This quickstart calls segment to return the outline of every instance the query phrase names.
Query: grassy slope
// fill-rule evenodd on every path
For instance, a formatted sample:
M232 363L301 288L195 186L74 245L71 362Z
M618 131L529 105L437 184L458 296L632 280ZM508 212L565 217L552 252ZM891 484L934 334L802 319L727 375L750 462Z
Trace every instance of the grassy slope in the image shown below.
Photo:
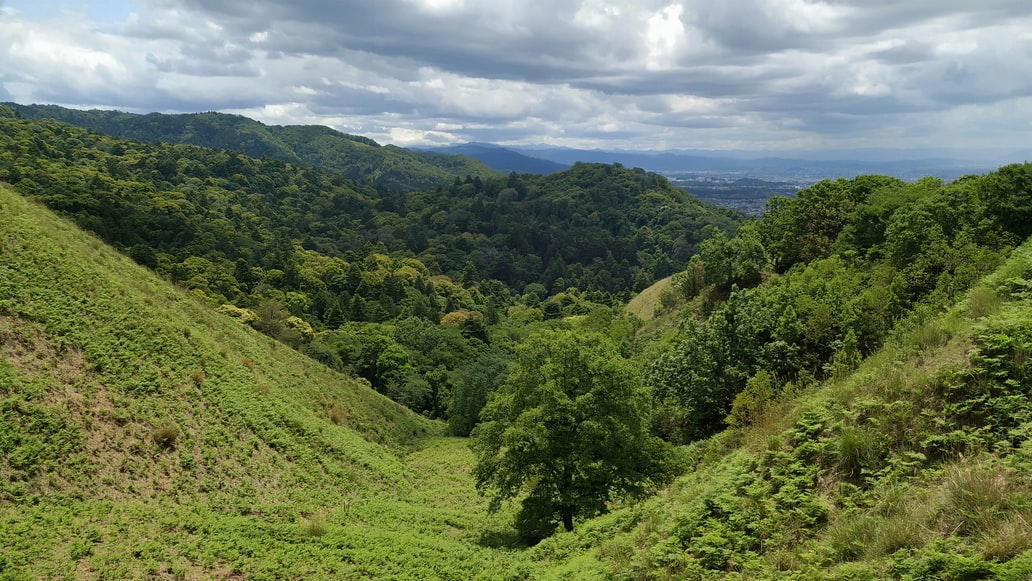
M439 427L412 414L387 399L216 313L55 216L0 186L0 453L0 578L223 578L236 574L249 578L361 576L422 579L468 577L468 571L483 571L487 579L518 569L511 554L488 547L503 536L504 527L485 517L467 472L471 459L463 442L438 437ZM176 435L167 447L155 439L163 433Z
M656 282L633 297L625 307L625 310L635 315L644 321L649 321L654 317L657 310L660 306L660 296L664 291L672 286L673 277L667 277Z
M914 579L1032 579L1032 382L1028 357L1032 349L1032 241L1015 252L1009 262L971 291L969 299L941 316L916 317L880 352L868 359L854 373L808 392L783 396L754 427L740 431L729 430L688 449L698 466L663 493L638 506L623 508L533 548L536 559L555 563L547 578L581 579L750 578L839 579L909 578Z

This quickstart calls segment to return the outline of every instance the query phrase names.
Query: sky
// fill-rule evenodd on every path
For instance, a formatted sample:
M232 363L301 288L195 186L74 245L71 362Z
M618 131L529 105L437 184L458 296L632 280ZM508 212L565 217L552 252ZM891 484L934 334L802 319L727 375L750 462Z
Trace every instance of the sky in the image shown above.
M683 149L842 153L865 151L1009 155L1032 154L1032 10L1028 0L341 0L0 0L0 101L165 113L215 111L242 114L269 124L319 124L401 146L446 145L473 141L515 145L548 145L591 149L652 150Z

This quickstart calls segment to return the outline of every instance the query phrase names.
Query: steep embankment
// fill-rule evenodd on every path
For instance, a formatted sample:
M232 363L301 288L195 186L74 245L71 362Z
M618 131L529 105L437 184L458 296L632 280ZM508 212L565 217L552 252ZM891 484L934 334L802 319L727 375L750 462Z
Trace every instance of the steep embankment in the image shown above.
M482 570L490 577L510 568L502 557L478 544L492 530L475 500L466 470L468 452L457 441L428 440L439 428L368 389L217 313L0 183L0 554L0 576L16 578L179 578L367 576L405 578L453 577L463 571ZM436 489L452 490L452 499L442 498Z
M1032 332L1032 241L1016 250L1008 262L973 288L961 302L941 315L919 309L903 322L885 347L852 373L799 393L786 393L764 406L760 392L747 392L753 403L735 401L751 408L753 421L743 429L726 431L687 448L695 468L659 496L584 524L575 533L553 537L531 551L538 560L557 562L550 578L600 578L999 579L1032 578Z
M645 321L652 320L661 305L661 296L667 289L671 289L673 282L673 277L667 277L656 282L633 297L631 299L623 309Z

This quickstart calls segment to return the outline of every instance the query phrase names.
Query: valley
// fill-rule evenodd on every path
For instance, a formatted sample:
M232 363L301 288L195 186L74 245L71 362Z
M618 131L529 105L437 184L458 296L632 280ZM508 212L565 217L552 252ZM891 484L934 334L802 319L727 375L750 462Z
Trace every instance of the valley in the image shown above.
M219 114L137 116L44 108L0 107L0 578L731 579L1027 578L1032 572L1032 406L1030 402L1032 165L1014 164L950 180L866 174L810 183L689 177L671 180L641 168L586 160L545 175L498 171L467 159L378 145L365 138L308 128L277 128ZM721 208L691 194L708 187L744 204L772 191L762 207Z

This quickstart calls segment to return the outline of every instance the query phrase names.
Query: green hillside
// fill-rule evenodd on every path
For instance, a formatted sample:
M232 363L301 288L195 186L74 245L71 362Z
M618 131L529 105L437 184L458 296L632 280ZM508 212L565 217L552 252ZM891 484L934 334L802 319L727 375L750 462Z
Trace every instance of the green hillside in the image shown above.
M581 164L549 176L470 177L405 195L315 168L194 146L125 141L53 120L29 121L0 106L0 183L0 246L0 578L731 579L1028 579L1032 571L1032 163L948 182L927 178L911 183L881 175L822 181L790 198L774 197L753 221L703 205L657 175L616 165Z
M121 138L158 143L187 144L242 152L252 157L269 158L305 165L343 174L353 179L371 181L382 187L404 192L429 189L469 176L486 177L499 176L499 172L469 157L410 150L394 146L382 146L369 138L342 133L325 126L269 126L243 116L219 113L162 114L154 113L143 115L104 110L76 110L50 105L23 105L3 103L27 119L54 119Z
M942 314L905 323L888 343L851 373L782 397L760 408L746 425L697 442L686 449L694 468L657 497L588 522L572 534L555 536L531 550L536 559L556 562L546 578L607 579L1032 579L1032 329L1032 241Z
M0 187L0 458L0 572L1 578L350 578L467 578L471 570L493 579L510 570L508 553L492 550L484 539L504 538L505 524L485 517L468 476L469 454L462 441L438 439L441 429L361 385L224 316L5 187Z
M1028 351L1032 350L1032 242L1025 245L940 315L929 311L902 321L884 345L851 371L778 395L734 427L683 448L690 469L677 482L644 503L627 504L525 550L512 540L509 512L487 516L469 475L473 460L463 440L438 437L439 427L221 315L7 188L0 188L0 475L0 574L5 578L244 578L549 579L768 578L835 579L1026 579L1032 572L1032 400Z

